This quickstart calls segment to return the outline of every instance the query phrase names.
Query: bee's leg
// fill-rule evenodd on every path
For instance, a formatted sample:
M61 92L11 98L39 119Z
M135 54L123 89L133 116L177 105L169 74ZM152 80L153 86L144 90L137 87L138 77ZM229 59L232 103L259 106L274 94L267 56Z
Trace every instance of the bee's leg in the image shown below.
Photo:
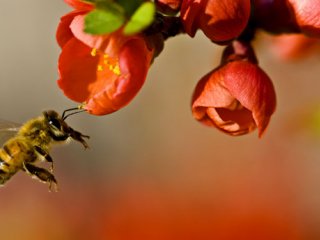
M53 186L54 188L54 190L57 191L57 182L53 174L52 174L47 170L43 168L40 168L28 163L25 163L24 166L23 165L25 171L32 176L34 176L41 181L49 184L49 188L51 192L52 188Z
M34 148L38 154L39 153L42 157L43 156L46 161L50 163L51 163L50 172L53 172L53 160L51 156L50 157L49 153L44 150L40 147L38 146L34 146Z
M90 137L79 132L74 130L75 129L70 128L69 131L70 131L69 133L70 137L79 142L83 145L85 149L88 148L89 148L89 146L85 140L82 138L87 138L89 139Z

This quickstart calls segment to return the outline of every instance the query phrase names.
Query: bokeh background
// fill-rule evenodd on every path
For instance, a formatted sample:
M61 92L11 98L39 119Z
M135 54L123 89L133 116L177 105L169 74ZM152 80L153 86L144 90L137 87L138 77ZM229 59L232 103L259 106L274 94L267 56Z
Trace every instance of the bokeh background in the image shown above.
M74 128L91 136L89 143L91 148L85 151L79 143L54 148L52 153L55 163L55 172L60 188L58 193L49 193L46 185L32 179L22 172L17 174L0 190L0 239L13 240L19 239L48 240L80 239L109 240L174 240L178 239L195 240L303 240L320 240L320 154L318 125L320 100L319 91L319 53L300 61L284 62L277 59L262 36L255 43L260 65L273 80L278 98L277 110L265 135L259 140L257 132L241 137L229 137L215 129L204 127L193 119L190 110L190 98L198 79L218 64L222 48L212 44L199 32L195 40L183 35L167 41L164 52L155 60L142 90L129 106L109 116L98 117L82 114L71 117L67 122ZM0 101L1 109L0 118L16 122L23 122L40 114L44 109L54 109L60 112L76 105L62 94L57 85L57 61L60 51L55 40L55 30L61 16L71 10L62 0L13 0L7 1L1 0L0 15Z

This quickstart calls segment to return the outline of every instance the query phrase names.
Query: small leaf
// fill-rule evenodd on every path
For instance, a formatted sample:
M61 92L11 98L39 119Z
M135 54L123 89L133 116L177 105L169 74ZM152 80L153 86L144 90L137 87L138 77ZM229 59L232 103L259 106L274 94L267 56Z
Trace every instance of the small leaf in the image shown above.
M117 2L125 11L127 15L128 16L134 15L133 14L144 1L145 0L117 0Z
M123 14L121 13L122 12L103 9L95 9L86 15L85 20L85 26L84 30L86 33L93 34L106 34L111 33L115 31L121 27L124 23L125 22L125 18Z
M126 25L123 31L125 35L131 35L140 32L147 27L153 22L155 14L156 9L155 6L153 2L146 2L140 5L140 6L131 17L131 18Z
M110 11L116 14L119 14L124 15L125 11L125 9L117 2L112 1L114 0L95 0L95 3L96 9L104 10L106 11Z

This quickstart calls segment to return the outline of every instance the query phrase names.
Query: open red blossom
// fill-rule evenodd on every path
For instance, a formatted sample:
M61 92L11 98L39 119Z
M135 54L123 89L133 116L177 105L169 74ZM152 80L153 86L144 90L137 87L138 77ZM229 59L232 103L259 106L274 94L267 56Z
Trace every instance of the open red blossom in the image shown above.
M250 0L183 0L181 8L181 17L185 31L192 37L193 37L198 29L201 29L207 37L216 42L223 42L231 40L239 36L245 28L248 22L250 14Z
M87 7L93 6L88 4L84 8L80 8L62 17L57 30L57 40L62 49L59 59L59 70L60 78L57 83L66 96L75 101L85 103L85 109L90 113L96 115L104 115L118 110L128 104L141 88L145 80L153 55L153 50L148 48L147 43L144 37L139 35L129 36L122 35L121 30L111 34L105 35L90 35L83 32L85 15L88 11ZM73 1L69 0L69 2L75 3L78 1Z
M197 85L193 96L192 105L192 112L194 117L201 122L209 126L213 126L228 134L236 136L248 133L258 128L260 137L263 134L275 109L276 101L275 92L271 81L264 71L249 57L233 54L230 54L229 62L224 63L219 67L213 70L203 77ZM224 52L230 52L229 48Z

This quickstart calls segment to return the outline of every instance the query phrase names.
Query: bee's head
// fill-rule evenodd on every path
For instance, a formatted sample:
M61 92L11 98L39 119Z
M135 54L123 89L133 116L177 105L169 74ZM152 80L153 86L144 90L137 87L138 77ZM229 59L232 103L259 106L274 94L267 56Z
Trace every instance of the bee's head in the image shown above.
M49 127L50 130L52 134L53 134L56 136L60 136L65 134L65 132L67 132L69 127L59 114L56 111L52 110L47 110L49 111L44 111L43 113L45 120L45 121Z
M64 120L68 117L75 114L86 111L80 106L81 107L66 109L63 113L61 117L56 111L52 110L44 111L43 114L46 120L46 121L50 127L51 128L55 130L66 131L67 131L69 127L68 126L66 122Z
M82 143L85 148L89 147L84 138L89 138L89 136L84 135L68 126L68 125L64 120L69 116L78 113L86 111L86 110L81 109L80 111L79 108L73 108L75 109L71 109L65 110L61 116L55 111L51 110L43 112L44 118L46 123L49 127L49 133L54 140L57 141L63 141L68 140L66 139L70 137L73 139ZM69 111L73 111L72 113L66 114ZM74 111L74 110L78 110L79 111Z

